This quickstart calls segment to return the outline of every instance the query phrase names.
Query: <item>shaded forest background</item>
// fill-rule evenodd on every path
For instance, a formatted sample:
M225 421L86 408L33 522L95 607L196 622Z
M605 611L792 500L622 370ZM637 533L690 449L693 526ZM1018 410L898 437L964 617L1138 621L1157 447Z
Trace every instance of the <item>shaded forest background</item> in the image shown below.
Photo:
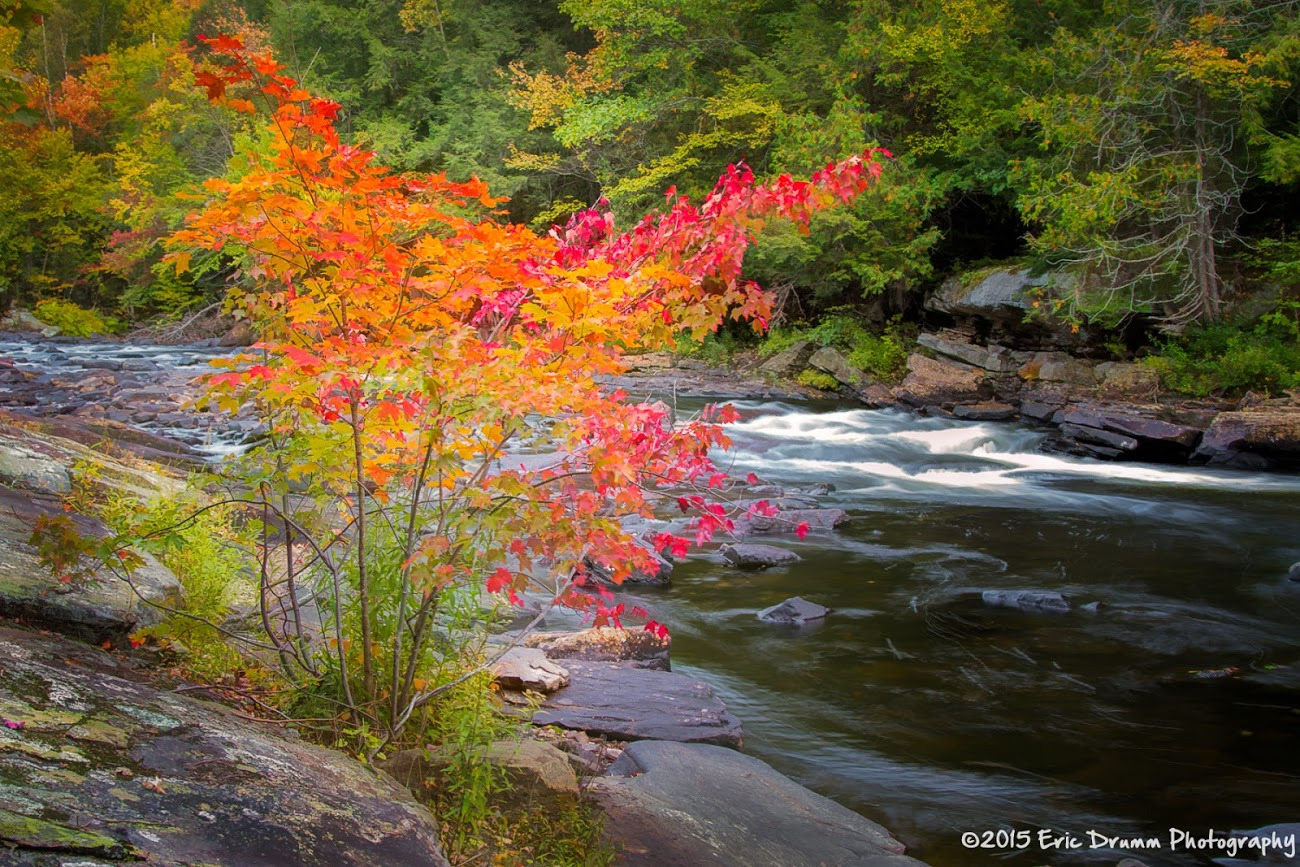
M726 164L744 159L758 174L807 173L833 158L878 144L894 152L881 182L851 207L818 218L810 233L768 231L746 262L749 275L778 293L786 321L814 321L846 305L888 316L916 309L918 297L945 275L1013 257L1036 269L1069 269L1079 278L1045 298L1045 308L1065 317L1114 325L1139 314L1168 331L1231 321L1241 330L1265 324L1284 340L1295 335L1300 242L1295 236L1300 160L1300 103L1295 86L1300 43L1297 3L1235 0L951 0L834 2L741 0L145 0L8 0L0 33L0 178L0 304L57 299L131 320L182 315L217 299L237 274L238 262L217 252L196 257L185 275L161 264L162 242L202 200L204 178L239 175L249 154L269 145L247 114L211 106L194 80L207 62L195 36L226 32L271 49L307 87L343 103L342 130L401 170L443 171L454 181L477 175L509 199L508 217L543 229L603 197L626 219L662 204L665 189L702 196Z

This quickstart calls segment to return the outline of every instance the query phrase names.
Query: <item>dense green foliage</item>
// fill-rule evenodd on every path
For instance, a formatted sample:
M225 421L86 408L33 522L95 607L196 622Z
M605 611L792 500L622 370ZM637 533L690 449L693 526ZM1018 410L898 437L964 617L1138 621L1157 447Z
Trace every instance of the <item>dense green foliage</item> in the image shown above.
M915 328L905 324L900 317L894 317L881 328L873 328L864 324L863 320L848 309L836 309L829 312L814 325L783 326L772 329L759 348L760 356L770 357L801 340L810 340L820 345L837 348L845 352L850 363L881 381L894 382L901 380L906 370L906 361L916 338ZM800 381L807 385L820 388L832 388L834 383L815 374Z
M816 322L829 308L880 295L877 311L907 313L934 280L973 262L1026 254L1037 267L1073 266L1082 275L1052 299L1059 314L1115 324L1137 313L1170 328L1232 320L1240 297L1280 287L1284 300L1296 299L1295 195L1300 184L1300 102L1294 84L1300 41L1297 3L1238 0L1071 0L779 2L772 0L491 0L302 0L298 2L57 0L38 18L19 2L0 31L0 61L6 84L0 163L9 182L0 193L0 303L58 297L137 319L194 308L218 296L240 264L217 254L195 262L184 276L160 265L159 239L180 224L203 177L240 174L246 153L266 147L240 114L207 106L192 82L206 61L192 45L196 33L224 31L272 48L305 85L344 104L342 131L400 169L444 171L457 182L476 175L509 198L509 217L544 228L604 196L624 218L658 205L669 186L698 199L726 163L744 158L759 174L806 173L827 155L883 145L896 155L881 181L849 208L819 216L807 233L772 228L748 255L745 269L779 296L778 317ZM1249 262L1270 254L1275 267L1263 277Z
M106 317L96 312L57 298L48 298L37 303L33 312L37 319L46 324L58 328L61 334L76 337L89 337L95 335L107 335L120 330L121 323L112 317Z
M1300 388L1300 303L1287 302L1250 324L1228 322L1193 328L1184 337L1161 340L1157 353L1145 359L1144 364L1159 374L1162 386L1170 390L1198 396L1233 394L1254 390L1270 393Z

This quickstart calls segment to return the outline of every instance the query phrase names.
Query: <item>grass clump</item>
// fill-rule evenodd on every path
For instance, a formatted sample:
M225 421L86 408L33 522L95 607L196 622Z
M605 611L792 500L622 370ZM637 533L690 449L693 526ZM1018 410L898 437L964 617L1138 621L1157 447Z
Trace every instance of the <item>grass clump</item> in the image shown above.
M613 850L602 838L602 813L585 797L551 792L540 796L525 787L516 788L507 770L488 756L493 745L527 738L523 729L533 708L506 707L492 687L490 674L480 673L442 696L438 702L425 708L408 741L427 748L432 759L422 780L404 780L443 822L443 845L452 863L478 863L502 865L572 865L576 867L605 867L613 862Z
M752 347L752 340L726 329L706 335L700 342L691 341L688 336L680 339L677 346L677 352L682 355L718 367L726 366L736 355Z

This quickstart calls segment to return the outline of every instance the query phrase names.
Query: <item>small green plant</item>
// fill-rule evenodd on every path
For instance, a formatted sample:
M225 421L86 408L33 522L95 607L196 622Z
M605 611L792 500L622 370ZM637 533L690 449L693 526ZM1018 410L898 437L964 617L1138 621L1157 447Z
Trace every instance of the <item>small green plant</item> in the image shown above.
M256 566L246 532L230 505L196 509L193 497L165 498L143 501L131 496L103 496L91 511L116 532L141 540L136 548L153 555L178 578L184 593L178 609L157 625L141 631L136 640L153 640L163 645L181 645L188 651L184 666L191 678L215 683L232 671L246 669L252 661L231 644L217 627L235 610L257 610L255 582Z
M114 318L60 299L47 299L36 303L33 313L42 323L59 328L63 334L74 337L89 337L93 335L106 335L116 333L123 329L123 324Z
M491 675L480 672L443 694L438 701L425 706L408 730L407 741L428 747L430 775L422 781L406 780L443 821L443 845L454 863L534 864L592 866L612 864L612 853L601 838L601 812L584 798L551 793L539 798L526 787L516 788L507 770L491 757L494 745L509 744L527 736L522 729L535 707L506 709L491 687Z
M839 389L839 383L834 377L821 371L810 369L805 369L796 376L796 381L802 385L826 391L832 391Z

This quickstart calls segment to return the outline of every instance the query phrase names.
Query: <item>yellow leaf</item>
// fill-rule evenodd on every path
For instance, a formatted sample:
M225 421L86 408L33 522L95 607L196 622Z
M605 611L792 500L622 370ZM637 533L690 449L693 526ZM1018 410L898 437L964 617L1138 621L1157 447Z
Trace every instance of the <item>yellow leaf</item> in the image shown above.
M187 272L190 267L191 253L187 251L182 251L174 254L174 261L176 273L178 276Z

